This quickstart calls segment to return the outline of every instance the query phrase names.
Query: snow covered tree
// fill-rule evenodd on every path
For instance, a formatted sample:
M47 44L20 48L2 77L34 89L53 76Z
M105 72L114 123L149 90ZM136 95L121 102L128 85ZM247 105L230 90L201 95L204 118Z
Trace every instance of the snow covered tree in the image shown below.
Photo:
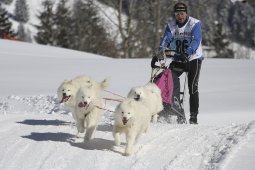
M121 37L121 41L119 47L119 53L122 55L120 56L126 58L131 57L146 57L151 56L153 50L158 47L161 36L164 29L164 26L171 16L171 12L173 7L173 2L164 0L165 1L155 0L117 0L101 0L99 1L115 8L117 12L116 11L116 16L118 19L118 23L117 23ZM112 17L111 15L106 17Z
M1 2L8 5L12 3L14 1L12 0L1 0Z
M18 34L19 40L24 41L26 36L25 32L24 25L23 23L20 23L18 27Z
M235 3L230 10L231 15L229 17L229 23L231 26L231 31L233 34L233 39L238 42L244 45L255 48L255 23L255 8L249 5L250 4L245 4Z
M53 8L53 4L51 0L46 0L42 2L43 7L43 11L40 13L38 17L41 23L39 24L41 25L36 25L36 27L38 30L38 32L36 36L35 35L35 40L40 44L52 45L56 44L54 42L55 38L54 33L54 28L55 26Z
M60 47L69 48L71 43L69 38L70 38L71 35L69 34L72 32L72 28L70 26L72 23L71 14L70 9L66 7L66 1L68 0L61 0L58 5L57 8L55 15L55 22L56 26L55 33L55 39L56 43L55 45Z
M234 54L232 50L228 48L230 43L227 34L224 32L222 23L215 22L215 26L216 30L214 36L213 42L211 43L215 49L216 54L215 58L234 58Z
M15 4L14 16L15 20L19 21L20 22L26 23L29 19L28 6L26 0L17 0Z
M12 24L9 20L8 15L6 10L1 7L1 3L0 5L0 38L4 38L6 36L10 36L14 38L16 35L12 29Z
M90 52L103 55L109 56L110 52L110 51L114 50L114 45L110 39L109 40L108 35L105 30L101 23L101 21L97 13L93 4L93 1L88 1L84 2L81 0L77 0L74 4L73 11L72 20L73 18L72 27L71 24L72 30L72 37L71 35L72 48L78 50Z
M21 22L18 27L18 31L17 34L19 40L27 42L31 42L32 40L31 39L30 32L25 30L24 26L25 25Z

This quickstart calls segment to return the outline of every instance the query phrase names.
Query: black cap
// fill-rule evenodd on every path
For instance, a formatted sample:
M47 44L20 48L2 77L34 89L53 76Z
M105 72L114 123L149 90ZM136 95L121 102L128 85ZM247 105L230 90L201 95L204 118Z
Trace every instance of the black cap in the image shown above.
M187 12L187 5L186 4L182 2L179 2L175 4L174 7L174 12Z

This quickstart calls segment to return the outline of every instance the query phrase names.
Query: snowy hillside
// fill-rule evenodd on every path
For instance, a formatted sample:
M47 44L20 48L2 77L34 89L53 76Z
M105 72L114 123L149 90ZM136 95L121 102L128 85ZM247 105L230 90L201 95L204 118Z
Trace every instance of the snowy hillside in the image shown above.
M1 78L0 99L0 169L8 170L21 169L31 170L38 169L42 170L55 169L67 170L71 169L75 170L82 169L100 170L107 169L117 170L122 169L140 169L209 170L214 169L237 170L243 169L248 170L253 169L255 149L254 145L255 139L255 90L255 80L253 74L255 70L255 60L246 60L206 59L203 64L200 81L200 113L198 119L200 125L186 125L169 124L164 122L152 124L147 133L143 135L136 146L134 155L127 157L122 155L124 148L125 140L120 147L114 146L112 134L113 113L106 111L97 129L95 138L91 143L83 142L82 138L75 138L76 129L71 116L63 106L58 104L56 97L56 91L61 82L65 79L70 79L78 75L84 74L93 77L96 81L100 81L109 76L111 77L111 83L108 90L122 96L126 96L131 87L145 84L150 76L150 59L110 59L105 57L63 49L4 40L0 40L0 74ZM106 102L106 109L113 111L117 102ZM119 98L112 94L104 92L103 97ZM187 104L189 99L185 99L186 116L189 117Z
M97 1L94 1L95 5L98 10L98 14L102 19L103 24L112 37L116 37L120 38L118 34L117 27L117 16L116 12L117 11L112 8L102 4ZM38 16L43 10L42 2L45 0L35 0L37 1L31 0L26 0L27 4L29 8L29 20L25 25L26 29L28 29L32 36L33 37L37 34L37 29L33 26L35 25L39 25L40 23ZM11 14L15 13L14 12L16 0L12 0L14 1L9 5L2 4L4 8ZM67 6L71 7L72 9L73 5L74 0L68 0L67 2ZM11 20L13 24L14 29L17 30L18 28L18 24L15 20ZM54 3L54 9L56 9L57 5L59 2L59 0L55 0Z

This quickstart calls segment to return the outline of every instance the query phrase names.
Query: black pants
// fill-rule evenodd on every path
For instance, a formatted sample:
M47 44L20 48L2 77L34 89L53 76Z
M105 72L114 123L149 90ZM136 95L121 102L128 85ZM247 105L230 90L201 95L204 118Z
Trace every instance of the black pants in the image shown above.
M189 98L190 106L190 115L193 116L197 116L199 107L199 97L198 84L199 80L200 72L202 62L200 59L196 59L189 62L189 69L187 70L188 76L188 84L190 99ZM179 76L178 77L184 72L177 72L175 73Z

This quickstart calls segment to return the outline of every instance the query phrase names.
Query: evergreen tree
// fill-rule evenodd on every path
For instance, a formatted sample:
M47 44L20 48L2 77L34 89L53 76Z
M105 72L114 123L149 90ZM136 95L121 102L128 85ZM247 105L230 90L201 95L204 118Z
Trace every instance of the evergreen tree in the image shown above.
M104 55L108 55L110 51L114 49L114 43L112 43L112 41L108 39L108 35L101 24L100 23L100 19L97 14L92 1L89 1L85 3L81 0L79 0L74 3L73 15L72 17L73 21L72 32L73 34L71 38L72 38L72 48L78 50L90 52Z
M235 3L232 7L230 11L231 15L229 17L229 25L231 25L230 29L233 34L233 40L234 40L244 45L255 48L255 23L255 9L250 6L249 4L245 4Z
M17 32L19 40L24 41L25 41L26 33L25 34L24 24L22 23L20 23L18 27L18 32Z
M7 11L2 8L0 3L0 38L5 38L3 37L7 35L9 36L14 37L16 36L13 30L12 29L12 24L9 20L8 16Z
M25 25L21 22L18 27L18 31L17 34L19 40L27 42L31 42L32 40L31 39L30 32L25 30L24 26Z
M3 3L8 5L12 3L14 1L12 0L1 0L2 3L3 1Z
M214 36L214 38L211 44L214 46L216 54L215 58L234 58L234 54L232 50L228 48L230 43L228 37L227 39L227 35L224 31L223 28L223 24L221 23L215 22L215 26L216 30Z
M17 21L25 23L29 20L28 6L26 0L17 0L15 4L14 17Z
M72 23L71 17L71 13L69 9L69 8L66 7L66 0L61 0L58 5L57 10L55 16L55 20L56 28L55 30L56 46L67 48L69 48L71 43L70 42L70 33L72 32L72 28L70 26Z
M40 20L40 25L36 25L36 27L38 30L38 32L36 36L35 35L35 39L39 44L54 45L54 38L55 40L54 33L54 26L55 26L53 10L53 4L51 0L46 0L42 2L43 8L45 10L43 10L38 17Z

